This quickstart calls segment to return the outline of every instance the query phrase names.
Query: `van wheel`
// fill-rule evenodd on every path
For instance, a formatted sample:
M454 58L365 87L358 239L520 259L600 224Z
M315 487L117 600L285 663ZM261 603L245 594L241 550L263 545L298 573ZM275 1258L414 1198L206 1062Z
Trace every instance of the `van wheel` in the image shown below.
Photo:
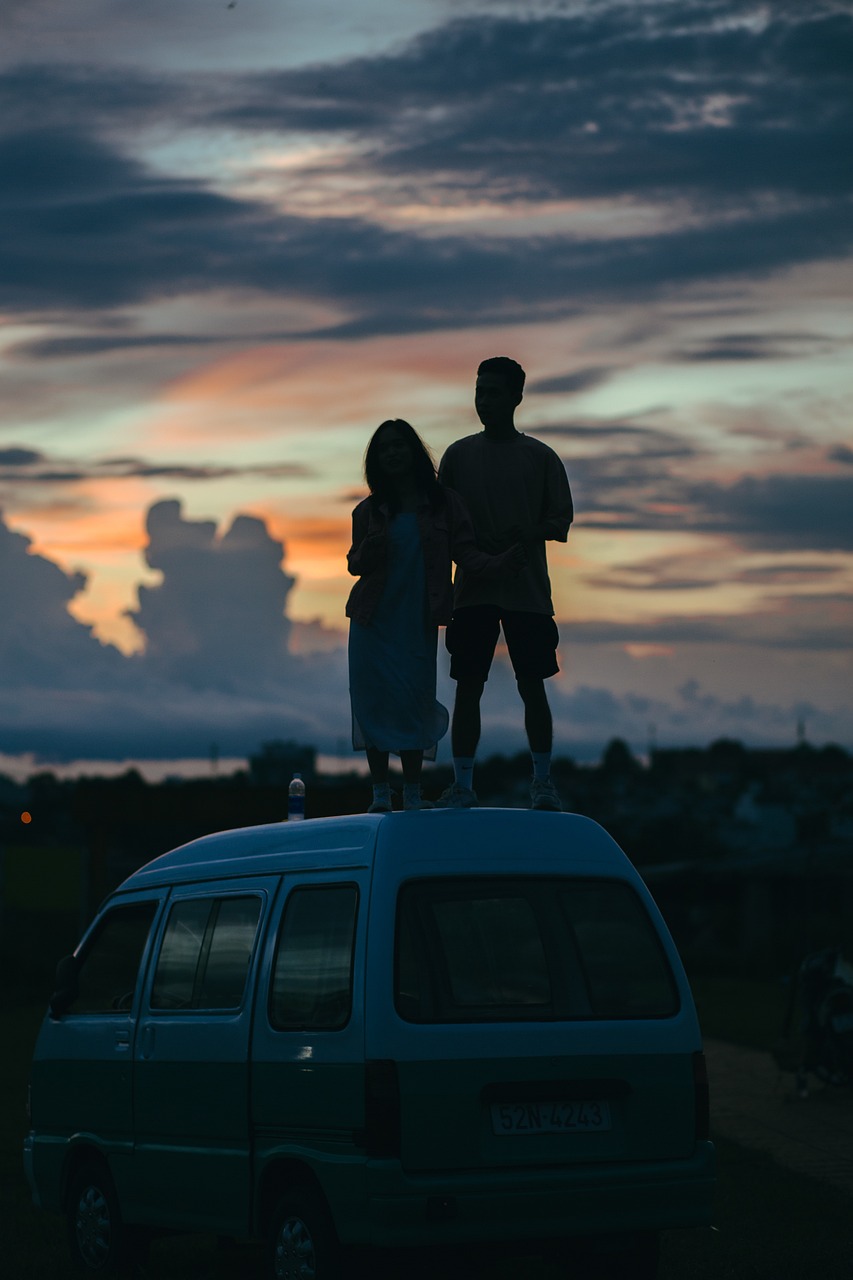
M271 1265L268 1273L273 1280L333 1280L339 1273L339 1248L329 1214L321 1200L310 1193L294 1190L285 1192L278 1200L271 1222Z
M105 1166L96 1161L80 1167L73 1179L68 1200L67 1227L72 1261L77 1271L106 1277L117 1275L128 1261L128 1235L121 1218L118 1200L112 1180Z

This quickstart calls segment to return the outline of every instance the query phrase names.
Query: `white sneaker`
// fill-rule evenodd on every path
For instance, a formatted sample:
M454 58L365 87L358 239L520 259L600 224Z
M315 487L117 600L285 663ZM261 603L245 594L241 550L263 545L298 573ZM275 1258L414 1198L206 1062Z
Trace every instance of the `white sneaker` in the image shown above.
M442 792L434 807L443 808L447 807L464 808L479 807L479 802L476 794L472 789L464 788L454 782Z
M388 813L392 812L392 802L390 794L386 796L382 795L374 798L367 810L368 813Z
M543 780L533 779L531 786L531 808L535 810L562 811L562 805L558 794L549 776Z

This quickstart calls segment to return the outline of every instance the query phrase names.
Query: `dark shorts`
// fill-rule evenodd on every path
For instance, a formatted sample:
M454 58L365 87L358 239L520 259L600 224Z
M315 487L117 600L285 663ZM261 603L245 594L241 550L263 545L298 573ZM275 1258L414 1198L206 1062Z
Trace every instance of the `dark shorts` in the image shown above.
M538 613L504 610L494 605L471 605L456 610L446 630L445 643L451 657L450 675L453 679L487 681L501 627L503 632L516 678L548 678L560 670L555 656L560 634L552 616Z

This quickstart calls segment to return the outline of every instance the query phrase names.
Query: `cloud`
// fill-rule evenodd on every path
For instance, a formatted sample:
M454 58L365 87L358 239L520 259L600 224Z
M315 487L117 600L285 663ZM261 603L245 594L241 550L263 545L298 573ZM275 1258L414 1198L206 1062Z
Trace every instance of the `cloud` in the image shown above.
M605 383L611 376L614 371L614 366L592 366L569 373L534 382L528 389L533 394L570 394L591 389Z
M711 645L793 653L833 653L847 657L850 647L849 639L853 625L853 599L848 594L827 592L810 596L791 596L782 593L766 601L763 608L733 610L729 613L662 614L638 620L571 620L566 631L573 645L614 646L642 645L685 646Z
M853 146L853 89L842 56L853 48L853 18L832 6L783 13L762 23L724 22L714 5L687 6L673 25L670 3L533 13L524 19L482 13L443 24L389 53L267 73L162 75L76 67L10 71L0 85L12 105L30 82L27 113L9 106L0 151L5 179L0 211L0 301L20 310L115 307L214 289L247 290L338 305L341 319L311 333L342 337L574 314L586 302L666 295L694 283L761 276L850 253L853 172L837 160ZM267 186L205 181L155 172L135 158L148 130L170 118L190 136L236 130L262 143L263 153L243 161ZM474 201L500 207L568 200L559 230L503 237L497 220L486 237L451 220L450 231L429 215ZM310 137L337 140L333 162L310 157L276 168L274 138L286 148ZM611 215L640 203L658 210L654 222L626 235ZM414 204L422 209L421 222L392 231L387 212ZM571 215L589 202L611 202L592 225ZM754 342L730 345L727 358L758 358L762 347ZM727 349L718 343L692 358L721 358ZM315 200L307 214L292 193ZM353 191L361 191L359 215L352 214Z
M0 619L0 753L34 752L40 760L204 758L213 742L224 757L246 757L263 740L288 736L336 753L349 734L348 674L342 637L317 624L297 624L298 640L293 645L286 610L291 581L280 565L284 548L259 521L240 515L221 531L213 521L186 520L177 502L163 502L148 511L149 563L163 575L161 586L141 590L136 622L146 630L147 652L130 658L99 642L66 609L85 581L30 551L28 539L0 522L0 587L8 604ZM659 742L696 743L734 732L751 742L789 741L792 725L805 707L811 734L853 742L853 722L843 705L821 706L820 699L778 700L726 696L684 673L692 648L700 656L711 642L737 659L751 650L759 654L764 672L779 658L823 649L847 656L853 619L849 597L827 596L798 601L780 598L774 610L731 617L662 617L646 623L564 622L564 666L569 673L590 650L598 681L562 677L549 685L559 750L585 758L597 755L608 738L618 735L642 746L650 722L656 725ZM484 699L481 755L524 749L522 711L510 667L500 658L493 669ZM601 681L612 655L623 655L629 645L679 648L679 663L665 663L678 687L650 689L641 677L620 692ZM439 646L439 696L449 707L454 695L444 648ZM449 759L449 742L442 743L439 759Z
M773 474L764 476L745 476L729 486L706 483L692 486L687 493L695 511L695 528L736 535L745 545L811 551L853 551L853 522L849 519L853 498L853 477L845 475L798 475Z
M224 533L218 534L215 522L185 520L178 500L163 500L150 507L145 521L149 539L146 555L147 564L164 575L159 585L138 587L139 606L129 614L146 637L145 664L151 671L192 688L213 687L223 691L239 691L280 682L289 654L290 620L285 616L286 601L295 580L282 571L285 546L271 537L261 519L239 514Z
M0 688L43 687L51 697L56 689L86 688L99 683L114 685L122 669L121 654L111 646L104 645L94 638L90 628L76 621L68 612L68 605L86 586L86 576L80 573L67 573L50 560L31 551L31 539L9 528L0 514L0 595L4 603L0 615Z
M686 362L727 362L777 360L789 358L792 353L808 354L808 348L825 341L815 334L801 333L779 333L767 334L745 333L731 333L716 336L705 343L680 353L678 357Z
M92 481L111 481L117 479L169 480L184 482L203 482L234 478L301 479L315 475L314 469L302 463L275 462L244 465L221 465L210 463L160 463L133 456L95 458L84 461L64 461L33 450L14 446L0 450L0 483L47 485L77 485Z

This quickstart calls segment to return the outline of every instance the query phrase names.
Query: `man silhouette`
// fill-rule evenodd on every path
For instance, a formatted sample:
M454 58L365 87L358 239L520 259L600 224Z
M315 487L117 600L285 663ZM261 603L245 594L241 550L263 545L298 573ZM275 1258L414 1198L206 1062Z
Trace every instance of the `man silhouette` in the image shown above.
M440 482L459 493L468 508L480 549L495 555L520 541L527 553L527 566L518 573L487 581L485 575L467 575L457 567L454 584L454 612L445 637L451 657L450 675L457 683L452 725L454 781L437 801L440 807L472 807L479 804L473 786L474 761L481 731L480 702L502 628L524 708L524 722L533 762L531 802L534 809L561 810L561 803L550 778L553 727L544 681L559 670L555 654L558 642L546 557L545 540L566 541L573 516L573 503L565 469L558 455L546 444L515 429L514 414L523 397L525 371L509 357L494 357L479 364L474 403L484 431L456 441L447 450L438 469Z

